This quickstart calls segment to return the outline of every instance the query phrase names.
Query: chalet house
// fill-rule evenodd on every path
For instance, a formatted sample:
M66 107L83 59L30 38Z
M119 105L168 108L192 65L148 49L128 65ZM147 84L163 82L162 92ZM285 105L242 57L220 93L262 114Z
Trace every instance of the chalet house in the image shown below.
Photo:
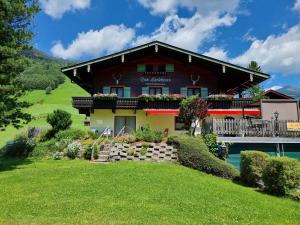
M118 134L122 129L129 133L140 127L149 125L154 129L164 131L169 134L174 134L183 127L178 118L180 101L186 96L199 95L210 103L207 120L214 118L241 118L246 115L260 116L260 109L256 107L244 107L252 103L251 99L242 98L243 91L269 78L268 74L252 71L248 69L160 42L156 41L97 59L62 68L62 72L74 82L90 93L90 97L73 96L73 106L78 109L80 114L84 114L90 118L90 127L101 132L107 128L111 129L114 135ZM239 96L239 98L232 97Z

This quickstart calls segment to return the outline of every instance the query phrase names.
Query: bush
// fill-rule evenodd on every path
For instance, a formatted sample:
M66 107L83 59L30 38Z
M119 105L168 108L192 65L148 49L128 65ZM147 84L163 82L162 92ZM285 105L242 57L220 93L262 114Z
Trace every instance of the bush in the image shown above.
M77 142L72 142L74 143L69 144L66 149L66 156L71 159L74 159L78 157L80 152L82 149L82 148L81 144Z
M295 190L300 188L300 164L298 160L286 157L270 157L267 161L265 168L264 168L262 177L265 187L265 191L271 194L278 195L286 195Z
M58 151L53 154L53 159L55 160L59 160L63 158L63 152L60 152Z
M211 153L209 151L202 138L200 137L194 138L196 137L185 136L173 136L168 139L168 144L174 145L178 150L178 159L181 164L187 167L195 169L206 173L211 174L228 179L233 179L238 177L239 175L238 171L231 165L217 158Z
M9 157L28 157L29 155L33 150L35 146L34 140L27 137L28 136L19 135L12 141L6 144L4 154L2 155Z
M268 154L258 151L241 151L240 155L241 155L240 167L241 169L241 180L246 184L252 186L256 186L259 184L257 183L261 181L262 176L262 172L266 164L266 159L268 158Z
M124 134L124 135L117 137L114 138L114 142L117 143L129 143L127 144L131 143L134 143L136 141L136 137L134 135L128 134Z
M154 130L151 129L149 125L146 126L137 130L134 135L135 135L137 141L155 142L157 143L162 141L163 137L163 132Z
M71 114L65 111L61 110L55 110L55 111L47 116L47 121L52 127L51 135L49 136L53 135L53 136L58 132L62 130L66 130L67 129L71 126L72 122L71 118Z
M51 94L52 88L49 86L48 86L45 91L46 96L47 95Z
M86 133L82 130L78 129L66 129L68 130L59 131L55 136L58 141L64 139L76 140L80 139L84 137Z
M209 134L203 135L203 139L208 148L210 152L216 156L218 155L218 150L217 135L215 133L211 133Z
M93 149L92 145L87 146L84 150L83 155L84 159L89 160L91 160L92 151ZM98 157L99 152L97 146L94 146L94 159L97 159Z
M134 154L134 150L133 149L129 149L127 152L128 157L129 156L133 156Z

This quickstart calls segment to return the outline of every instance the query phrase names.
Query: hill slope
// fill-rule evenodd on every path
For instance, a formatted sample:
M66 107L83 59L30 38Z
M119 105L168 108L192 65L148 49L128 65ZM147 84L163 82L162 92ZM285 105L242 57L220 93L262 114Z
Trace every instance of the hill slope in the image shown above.
M47 114L53 112L53 110L60 109L67 111L72 114L73 123L72 127L83 127L83 122L84 116L79 114L77 110L72 107L71 100L71 96L88 96L88 94L81 88L75 84L71 83L68 78L66 81L56 89L50 95L46 95L44 90L35 90L27 93L23 98L25 100L33 104L34 105L24 111L27 112L34 116L34 120L20 130L25 129L30 126L48 126L46 119ZM14 138L14 136L20 131L10 126L4 131L0 132L0 148L8 141Z
M270 224L291 225L300 223L300 204L287 199L283 199L262 194L252 189L241 186L228 181L177 165L172 164L132 162L122 162L105 165L101 164L92 164L86 161L77 160L72 161L68 160L56 161L52 160L38 161L28 161L14 169L15 162L6 162L1 166L0 160L0 188L1 192L0 211L0 224L150 224L236 224Z
M294 98L300 100L300 88L290 86L286 86L282 88L277 90L279 92L286 95Z

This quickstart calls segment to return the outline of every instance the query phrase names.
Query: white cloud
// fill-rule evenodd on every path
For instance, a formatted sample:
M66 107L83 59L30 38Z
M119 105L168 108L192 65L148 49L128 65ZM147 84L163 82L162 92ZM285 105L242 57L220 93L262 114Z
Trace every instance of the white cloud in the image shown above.
M51 51L54 56L59 57L65 59L71 59L78 58L84 55L91 55L95 57L103 54L110 53L122 50L127 45L132 41L135 35L135 31L134 30L123 25L111 25L103 28L99 30L91 30L87 32L83 32L78 34L77 38L66 48L63 46L61 42L57 42L52 48Z
M57 19L61 18L65 12L69 11L73 11L78 10L89 8L91 0L40 0L41 6L45 13L50 16Z
M213 40L216 28L223 26L231 26L235 22L236 18L228 14L221 16L215 13L207 16L202 16L197 12L190 18L182 18L177 15L170 15L166 17L164 21L159 28L149 35L142 35L136 38L134 45L138 45L152 41L157 40L164 42L194 51L197 51L202 45L205 41L209 41Z
M295 4L294 5L293 9L296 10L300 11L300 0L296 0Z
M300 25L295 26L290 28L287 32L277 36L271 35L264 40L257 40L253 41L249 49L243 54L231 60L234 64L248 65L250 61L254 60L258 62L266 72L279 72L285 74L293 74L300 73Z
M266 89L266 91L269 90L274 90L274 91L278 90L282 88L282 86L273 86L271 87Z
M221 48L213 47L211 48L206 52L202 54L204 54L204 55L217 59L224 61L227 61L228 59L228 55L227 57L228 52Z
M135 27L138 28L143 28L144 27L144 23L143 22L139 22L135 24Z
M239 0L138 0L138 2L146 8L150 9L150 11L153 15L162 14L171 14L176 12L178 8L186 8L190 10L195 10L199 12L200 14L205 15L215 12L221 13L224 12L230 12L228 13L234 12L237 8L239 4Z

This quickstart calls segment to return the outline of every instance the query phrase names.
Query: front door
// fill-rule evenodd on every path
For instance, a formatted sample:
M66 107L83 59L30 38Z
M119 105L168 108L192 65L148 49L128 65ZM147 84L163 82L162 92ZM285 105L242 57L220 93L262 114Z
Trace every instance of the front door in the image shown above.
M124 126L124 133L130 134L131 133L135 132L136 128L136 117L134 116L117 116L115 117L114 134L115 136L120 133Z

